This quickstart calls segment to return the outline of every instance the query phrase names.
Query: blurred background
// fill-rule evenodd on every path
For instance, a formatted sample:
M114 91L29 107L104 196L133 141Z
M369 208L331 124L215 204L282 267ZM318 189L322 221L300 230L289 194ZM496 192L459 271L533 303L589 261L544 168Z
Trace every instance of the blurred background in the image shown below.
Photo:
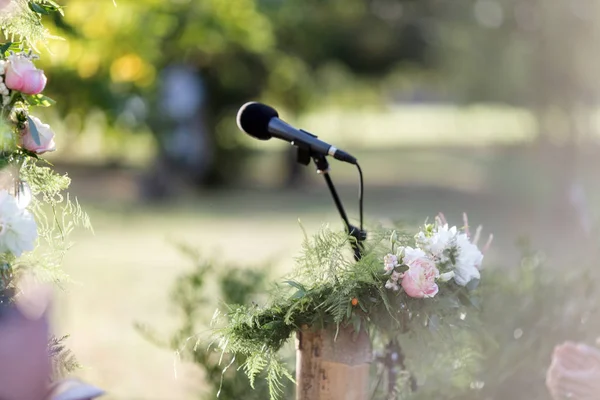
M485 263L506 268L522 265L518 240L527 239L531 247L544 253L550 269L594 268L599 188L597 180L600 118L600 58L598 14L598 0L184 0L95 0L62 0L66 14L48 22L52 32L66 40L52 40L40 61L50 79L46 93L58 101L57 106L36 113L56 130L58 150L49 159L73 178L72 192L89 212L96 232L78 232L64 266L73 280L54 305L58 332L72 334L68 343L85 369L78 375L110 391L109 399L194 399L203 389L202 373L192 367L178 364L172 351L163 350L145 341L133 327L139 320L166 331L176 325L176 315L170 305L169 291L176 278L191 267L176 245L184 243L215 259L245 265L270 264L276 278L290 269L303 237L297 219L312 233L324 223L343 228L323 181L313 168L297 165L295 151L281 141L257 142L237 130L234 117L242 103L258 99L277 108L282 118L355 155L361 162L366 181L365 214L371 223L402 220L418 224L442 211L458 226L466 210L473 226L481 223L496 239ZM357 174L351 166L332 162L332 175L352 219L357 217Z

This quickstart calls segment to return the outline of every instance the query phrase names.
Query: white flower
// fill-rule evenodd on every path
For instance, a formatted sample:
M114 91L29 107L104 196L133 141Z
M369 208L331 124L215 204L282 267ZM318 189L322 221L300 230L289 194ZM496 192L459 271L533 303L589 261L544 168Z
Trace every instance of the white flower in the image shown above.
M395 282L402 278L403 274L402 274L398 272L394 271L391 276L390 279Z
M422 250L418 248L414 249L410 247L406 247L404 251L403 264L409 266L416 260L427 258L427 254Z
M32 200L32 194L30 186L24 181L20 181L18 187L18 191L16 197L15 195L17 205L20 209L24 210L28 207Z
M438 279L443 282L446 282L455 277L455 273L454 271L450 271L439 275L439 277Z
M455 274L454 278L456 283L461 286L466 286L472 279L480 279L479 267L480 267L483 259L483 255L476 245L471 242L466 234L460 234L456 236L457 254L455 269Z
M17 257L21 256L23 252L34 250L37 237L37 225L32 215L26 210L20 209L15 198L3 189L0 193L0 253L10 252Z
M448 260L445 250L451 247L458 231L456 227L449 228L448 224L438 225L431 236L427 237L422 231L417 235L416 239L422 249L431 254L437 262L446 263Z
M391 280L388 280L385 285L385 288L395 290L393 291L398 291L400 287L399 286L397 283Z
M393 269L398 266L398 261L397 256L392 254L389 254L384 257L384 268L386 272L386 274L392 273Z

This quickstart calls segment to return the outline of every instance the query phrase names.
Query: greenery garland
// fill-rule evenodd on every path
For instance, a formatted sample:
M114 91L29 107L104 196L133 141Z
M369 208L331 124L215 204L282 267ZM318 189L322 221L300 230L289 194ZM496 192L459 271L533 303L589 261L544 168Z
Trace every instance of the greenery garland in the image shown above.
M16 285L19 276L29 271L42 280L58 283L68 279L61 269L63 257L71 245L69 235L76 226L92 229L89 219L76 200L71 198L67 192L71 182L70 178L54 171L50 162L44 159L43 155L56 149L55 134L50 126L35 117L33 111L38 107L50 107L56 102L43 94L47 81L45 73L35 67L38 44L46 45L46 41L53 37L43 25L43 16L64 12L59 4L52 0L0 0L0 28L7 42L0 44L0 273L0 294L7 302L11 302L20 294ZM60 375L77 367L77 363L63 343L66 337L58 338L52 337L49 343L49 352L55 362L55 371Z
M349 327L356 333L363 329L368 332L375 346L392 341L402 342L408 337L431 349L434 342L444 346L445 350L435 354L452 361L461 360L462 365L454 368L456 377L460 375L460 370L473 370L477 359L469 331L481 333L477 315L480 301L477 288L480 276L479 270L483 256L476 245L480 229L471 237L466 219L462 232L455 227L449 228L443 216L439 216L433 224L426 225L415 237L397 230L381 228L372 229L361 260L355 261L349 249L352 237L325 228L312 238L305 235L302 256L297 259L298 267L291 277L273 291L269 305L228 305L225 310L226 322L216 330L219 349L224 353L243 356L245 360L242 366L253 386L257 376L264 372L269 385L271 399L277 399L283 392L282 377L294 380L277 354L295 331L308 327L316 329ZM417 360L409 360L416 372L421 370ZM460 385L470 384L470 378L461 380ZM215 325L221 321L217 314Z

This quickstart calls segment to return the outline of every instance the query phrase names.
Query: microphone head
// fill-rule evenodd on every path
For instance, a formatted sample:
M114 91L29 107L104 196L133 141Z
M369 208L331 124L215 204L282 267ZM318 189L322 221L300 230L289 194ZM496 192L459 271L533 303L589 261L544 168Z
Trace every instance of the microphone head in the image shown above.
M279 116L276 110L271 107L261 103L255 102L250 102L243 105L240 109L237 115L237 124L240 130L259 140L269 140L272 136L268 128L270 120Z

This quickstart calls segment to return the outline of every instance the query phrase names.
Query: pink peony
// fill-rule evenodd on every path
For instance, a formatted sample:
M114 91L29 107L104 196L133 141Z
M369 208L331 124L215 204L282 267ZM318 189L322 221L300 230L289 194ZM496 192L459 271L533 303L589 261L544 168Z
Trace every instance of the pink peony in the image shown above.
M423 258L427 258L427 257L426 253L422 250L417 248L416 249L409 247L404 248L404 253L402 261L404 265L410 266L415 260L418 260Z
M27 127L21 137L21 147L37 154L41 154L54 151L56 147L54 140L55 134L48 124L44 124L36 117L30 116L31 121L33 121L38 132L40 143L36 143L31 133L29 125Z
M8 63L6 67L5 85L10 89L19 91L25 94L33 95L38 94L43 91L46 85L47 79L43 71L36 68L30 59L22 55L11 55L8 59Z
M433 297L437 294L439 289L436 283L436 279L440 274L434 263L422 250L417 249L407 248L405 253L404 262L409 268L403 275L401 285L409 297L418 298L426 298Z

